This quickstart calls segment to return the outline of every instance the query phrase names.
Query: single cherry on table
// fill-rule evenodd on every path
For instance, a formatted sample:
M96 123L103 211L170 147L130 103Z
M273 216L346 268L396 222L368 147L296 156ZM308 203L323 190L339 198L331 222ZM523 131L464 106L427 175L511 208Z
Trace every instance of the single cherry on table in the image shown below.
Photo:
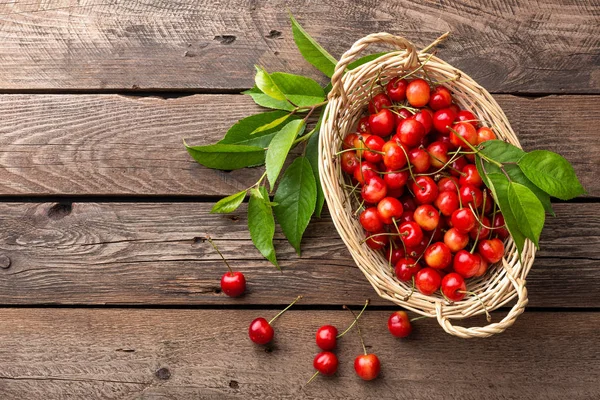
M246 282L244 274L240 272L236 271L234 272L228 262L218 248L211 238L207 235L206 239L212 246L222 259L226 265L229 271L222 275L220 283L221 289L225 294L231 297L238 297L244 294L246 287Z
M274 331L271 324L297 302L303 297L299 295L294 301L269 321L264 318L260 317L253 320L250 324L248 332L251 341L257 344L263 345L267 344L273 340L274 335Z

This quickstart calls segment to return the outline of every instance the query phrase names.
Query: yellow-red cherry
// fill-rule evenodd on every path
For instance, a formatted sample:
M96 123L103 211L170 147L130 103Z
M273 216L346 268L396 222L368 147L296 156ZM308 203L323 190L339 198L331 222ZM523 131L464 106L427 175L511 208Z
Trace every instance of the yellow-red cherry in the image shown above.
M355 358L354 365L355 371L360 378L364 380L369 381L375 379L379 375L381 366L380 362L378 358L375 354L361 354Z
M430 267L421 269L416 275L415 278L415 286L421 293L426 295L430 295L437 291L440 287L441 283L441 275L437 270Z
M413 107L424 107L429 102L430 96L430 86L425 80L421 79L415 79L410 82L407 87L406 92L406 97L409 103Z

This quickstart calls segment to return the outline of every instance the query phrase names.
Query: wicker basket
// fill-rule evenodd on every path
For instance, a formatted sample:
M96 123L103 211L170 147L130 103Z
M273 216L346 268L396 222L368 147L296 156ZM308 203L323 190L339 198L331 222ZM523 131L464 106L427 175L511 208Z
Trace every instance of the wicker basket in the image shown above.
M492 126L498 137L520 147L519 142L502 110L489 93L464 73L426 52L447 36L441 37L422 51L417 51L414 45L406 39L386 33L375 33L358 40L342 57L336 67L332 80L333 87L330 94L320 135L319 169L326 200L335 226L357 264L380 296L416 313L435 318L446 332L463 338L486 337L502 332L511 325L523 311L528 302L525 279L534 259L535 249L531 241L526 241L521 262L512 238L506 239L504 259L490 267L484 277L468 280L468 290L477 293L477 297L469 296L458 302L450 303L438 294L429 296L416 292L411 294L411 285L398 280L390 269L384 255L367 247L363 242L365 235L358 219L353 216L353 203L343 185L345 178L337 155L343 138L356 124L370 98L369 94L374 80L380 79L384 85L393 77L403 75L422 66L412 77L426 77L438 81L460 77L445 84L452 92L455 100L462 108L472 111L485 125ZM501 321L484 326L467 328L453 325L450 320L461 319L491 311L509 302L518 296L516 304ZM344 72L349 64L368 46L374 43L383 43L395 46L400 50L389 53L350 71Z

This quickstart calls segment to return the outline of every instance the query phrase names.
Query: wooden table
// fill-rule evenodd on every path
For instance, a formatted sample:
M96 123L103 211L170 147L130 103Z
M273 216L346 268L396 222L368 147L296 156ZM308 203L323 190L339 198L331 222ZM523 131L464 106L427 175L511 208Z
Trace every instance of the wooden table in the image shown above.
M4 1L0 6L0 399L195 399L218 398L587 399L600 398L600 134L600 4L593 0L486 1L482 2L385 1L291 2L257 0L249 2L93 0L37 1ZM415 334L404 341L387 334L386 319L395 307L378 298L351 259L327 215L310 223L299 258L278 231L276 245L284 272L277 272L253 247L246 227L245 206L232 215L209 215L215 200L251 185L262 171L245 170L228 173L206 169L193 162L182 146L182 137L197 145L216 141L233 122L260 109L239 91L252 85L254 64L325 80L300 56L293 43L287 13L288 6L309 32L337 57L362 35L381 30L401 34L424 46L445 30L453 33L438 54L470 75L495 94L526 149L544 148L560 152L572 162L589 194L573 201L555 204L557 217L549 220L528 283L531 306L506 333L486 340L461 340L445 334L434 320L419 321ZM365 384L354 375L352 361L360 351L358 337L353 333L342 341L338 352L341 363L337 376L303 385L313 372L314 332L322 324L348 325L351 316L340 305L360 306L367 297L374 301L362 324L367 344L383 363L381 378ZM270 316L300 293L306 298L276 324L277 341L266 348L254 346L247 338L247 323L257 316ZM218 290L224 267L204 236L211 235L233 265L249 278L249 292L243 299L230 299ZM498 321L506 310L492 313Z

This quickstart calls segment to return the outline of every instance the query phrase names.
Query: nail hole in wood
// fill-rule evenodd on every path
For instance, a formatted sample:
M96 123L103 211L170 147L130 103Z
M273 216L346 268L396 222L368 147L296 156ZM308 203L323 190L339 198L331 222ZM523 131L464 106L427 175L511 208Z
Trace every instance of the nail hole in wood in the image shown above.
M51 219L55 220L59 220L70 214L72 211L72 203L57 203L51 207L48 211L48 217Z
M235 35L217 35L219 36L215 36L214 39L222 44L227 45L231 44L237 39Z
M171 374L168 368L163 368L165 367L161 368L155 372L155 376L159 379L164 380L168 380L171 376Z
M11 260L8 256L4 255L0 255L0 268L4 269L8 269L11 265Z
M229 387L233 389L238 389L239 387L239 385L237 381L233 380L232 379L229 383Z
M268 35L265 36L266 38L271 39L275 39L281 37L282 33L280 31L276 30L271 30Z

